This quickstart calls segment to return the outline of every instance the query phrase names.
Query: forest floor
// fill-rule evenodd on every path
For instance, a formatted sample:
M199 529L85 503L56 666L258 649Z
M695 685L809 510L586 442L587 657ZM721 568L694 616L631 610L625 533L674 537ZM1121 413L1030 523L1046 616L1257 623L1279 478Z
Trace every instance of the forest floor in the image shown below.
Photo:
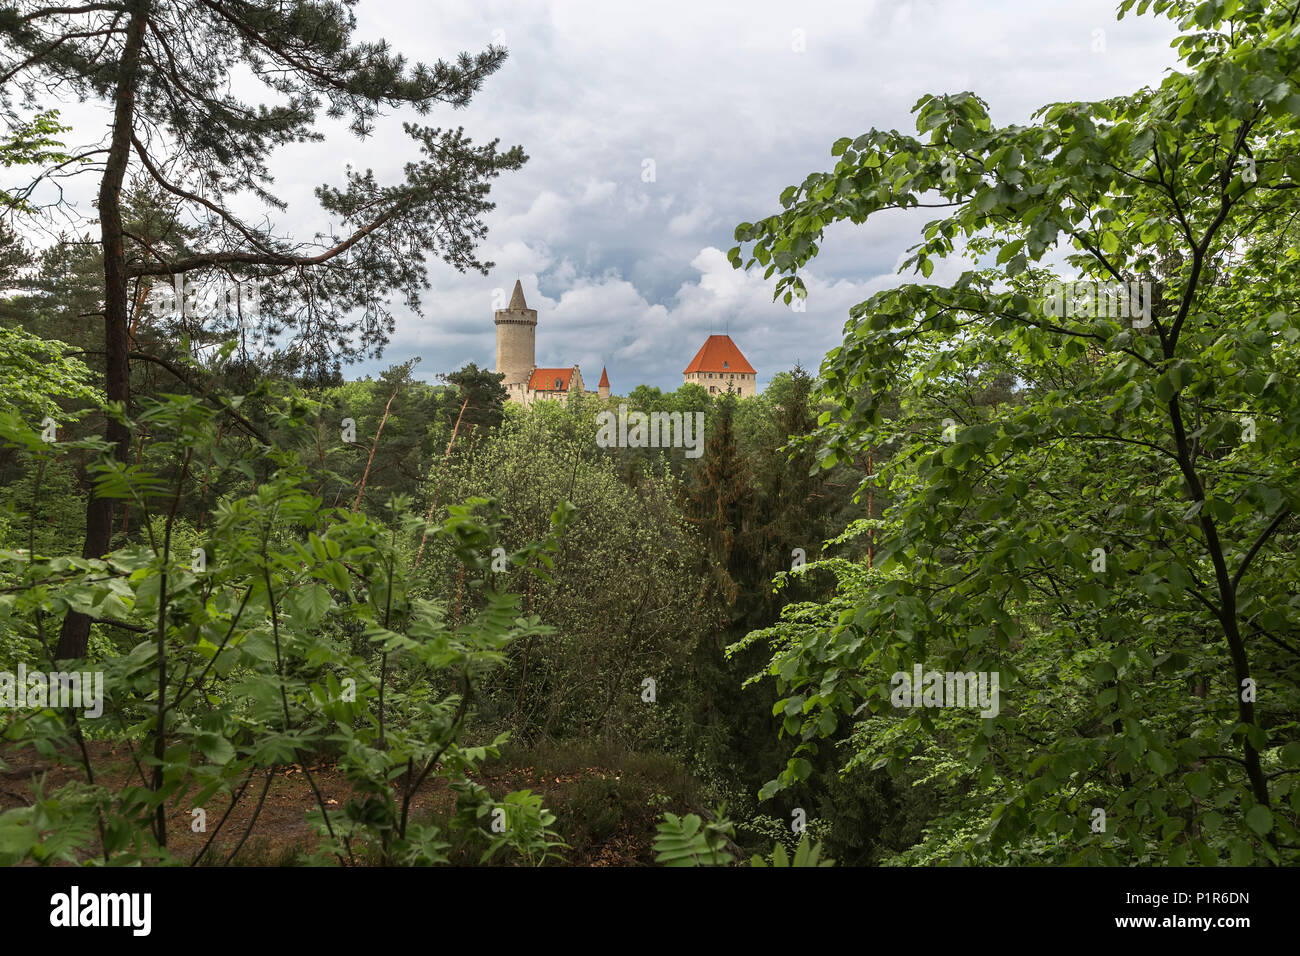
M681 790L682 778L664 784L662 769L642 759L630 769L583 765L582 758L554 760L553 756L524 765L506 758L484 765L473 778L497 798L513 790L530 789L559 819L553 828L572 844L563 857L569 865L590 866L650 865L653 861L652 842L655 824L663 809L686 809L682 801L659 792ZM306 813L318 806L307 771L297 764L275 772L255 824L232 865L295 865L318 847L318 839ZM1 748L0 759L6 767L0 774L0 810L31 804L34 782L43 778L45 794L65 784L86 780L79 764L49 761L29 749ZM197 787L168 802L168 847L180 860L194 859L230 806L228 796L213 797L205 806L207 832L193 832L190 797ZM98 784L114 792L142 779L126 744L91 740L87 743ZM259 773L213 840L203 865L225 862L250 826L265 779ZM430 777L412 799L411 820L447 819L454 812L455 796L443 779ZM341 812L353 789L341 771L328 764L309 767L311 778L331 812ZM477 863L477 857L467 857L462 862Z

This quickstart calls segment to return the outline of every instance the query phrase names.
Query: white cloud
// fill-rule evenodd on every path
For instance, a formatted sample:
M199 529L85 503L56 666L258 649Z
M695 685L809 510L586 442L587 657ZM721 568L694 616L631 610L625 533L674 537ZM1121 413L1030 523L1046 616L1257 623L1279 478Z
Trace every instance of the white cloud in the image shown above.
M613 196L617 188L617 184L611 181L600 181L590 180L585 184L582 197L578 201L580 205L590 205L604 202Z
M668 224L668 229L672 234L680 236L688 236L697 234L713 220L712 212L708 206L700 205L673 217Z

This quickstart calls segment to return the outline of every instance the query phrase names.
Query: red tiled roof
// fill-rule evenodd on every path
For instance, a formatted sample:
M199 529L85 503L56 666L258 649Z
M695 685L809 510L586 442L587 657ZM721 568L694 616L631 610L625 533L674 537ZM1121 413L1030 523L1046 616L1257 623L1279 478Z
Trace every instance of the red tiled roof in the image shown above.
M754 369L747 361L730 337L724 334L716 334L709 337L685 370L684 374L701 372L755 373Z
M603 366L601 378L598 383L598 387L602 387L609 388L610 384L606 369Z
M573 369L549 368L538 368L533 371L527 387L531 391L568 391L570 386L570 379Z

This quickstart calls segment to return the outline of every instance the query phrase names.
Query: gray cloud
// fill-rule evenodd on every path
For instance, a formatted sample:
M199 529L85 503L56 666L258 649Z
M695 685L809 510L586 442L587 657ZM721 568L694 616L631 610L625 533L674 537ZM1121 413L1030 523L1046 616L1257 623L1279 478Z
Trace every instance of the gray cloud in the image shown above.
M419 374L429 378L471 360L490 366L494 359L493 292L522 279L529 305L539 310L538 363L581 366L590 386L607 363L616 393L643 383L672 389L708 332L727 329L759 372L760 384L798 359L811 368L836 343L851 305L900 279L893 272L929 216L922 212L886 216L866 227L833 228L805 279L812 293L803 314L771 302L771 282L732 270L725 260L735 225L776 211L781 189L830 164L830 143L873 127L913 129L910 108L923 93L973 90L989 102L996 122L1022 122L1048 101L1102 98L1158 82L1173 58L1170 23L1145 17L1114 21L1115 0L879 0L867 3L809 2L700 3L696 0L619 4L581 0L522 2L367 0L356 8L361 35L386 39L413 60L432 60L499 41L511 57L465 112L439 111L421 122L463 126L477 139L522 144L532 158L520 172L497 179L484 256L498 264L487 278L435 266L423 318L399 312L396 336L382 360L350 368L348 375L374 374L387 365L420 354ZM299 236L320 229L312 189L321 179L339 183L344 162L373 169L382 180L394 181L414 151L392 115L364 143L328 126L326 142L289 147L276 157L280 194L291 203L279 224ZM67 116L88 117L102 128L104 117L76 107ZM654 161L654 182L642 181L646 160Z
M1114 22L1112 0L1072 0L962 3L951 0L892 0L868 4L802 3L608 5L583 3L458 5L435 29L414 31L404 50L425 58L503 38L512 56L464 116L475 134L524 144L532 159L522 171L500 182L486 251L498 266L487 279L441 271L423 323L401 321L387 359L422 354L424 375L450 366L468 353L489 364L495 356L490 294L521 276L530 305L539 309L538 363L581 366L592 382L606 363L618 393L643 383L672 389L708 332L728 330L764 379L798 361L815 369L825 351L838 343L849 306L897 282L896 267L929 215L893 214L865 227L833 228L806 280L811 294L804 314L771 302L771 282L732 270L724 258L736 223L775 211L781 189L830 164L829 147L836 138L876 127L912 129L910 109L923 93L972 89L987 100L998 122L1022 122L1047 101L1102 98L1156 82L1173 61L1170 24L1145 18ZM395 19L368 21L362 4L361 27L371 31ZM654 182L642 182L643 161L654 160Z

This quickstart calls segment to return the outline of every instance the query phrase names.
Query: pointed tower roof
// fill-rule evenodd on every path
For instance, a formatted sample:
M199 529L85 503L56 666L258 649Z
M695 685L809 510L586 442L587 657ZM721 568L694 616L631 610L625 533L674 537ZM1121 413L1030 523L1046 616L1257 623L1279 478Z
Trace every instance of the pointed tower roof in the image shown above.
M520 280L517 279L513 289L512 296L508 307L510 311L526 310L527 308Z
M606 369L602 366L602 374L597 386L606 388L610 387L610 384Z
M750 365L730 337L724 334L710 335L683 373L705 372L755 373L755 369Z

